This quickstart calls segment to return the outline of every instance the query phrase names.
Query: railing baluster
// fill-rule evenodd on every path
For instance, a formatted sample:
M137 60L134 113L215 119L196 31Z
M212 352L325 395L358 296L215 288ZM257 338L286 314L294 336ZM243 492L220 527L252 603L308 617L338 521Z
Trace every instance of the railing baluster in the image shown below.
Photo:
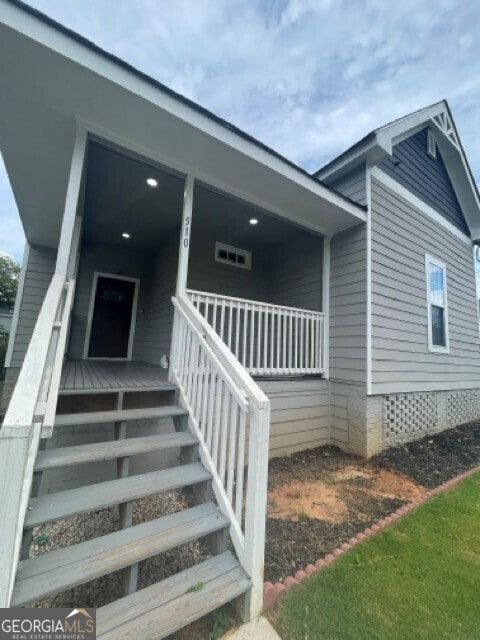
M237 521L242 522L243 500L244 472L245 462L245 447L246 425L246 415L244 411L240 411L239 430L237 461L236 481L235 510Z
M246 352L247 346L247 340L248 318L247 306L245 303L243 306L243 334L242 353L242 357L240 361L244 367L246 367L247 361L247 356Z
M229 301L229 313L228 334L228 340L227 344L229 349L231 350L232 331L233 313L233 306L231 301Z
M213 300L213 308L212 323L211 323L215 331L220 334L218 331L216 324L217 324L217 298L216 296Z
M219 334L223 341L225 342L225 312L225 301L223 298L221 301L221 306L220 325L220 329Z
M288 367L289 373L293 373L293 360L292 362L293 354L293 344L292 346L293 338L293 311L290 311L289 316L289 335L288 339L289 351L289 362Z
M275 318L275 314L274 310L271 311L270 322L270 356L268 366L269 364L269 370L272 371L274 370L274 344L275 324L274 322Z
M201 422L202 411L203 391L205 363L205 355L204 351L200 346L199 368L196 392L195 412L198 417L199 427L201 432L203 433L202 420Z
M213 434L214 424L213 418L214 414L214 409L216 397L217 375L212 362L211 361L210 372L209 395L208 403L207 418L208 430L206 438L206 444L209 451L212 451Z
M315 340L316 334L316 323L314 318L310 319L311 343L311 351L310 368L312 372L315 368L315 348L316 338Z
M214 422L212 454L212 458L218 470L218 458L220 435L220 429L222 409L223 391L223 381L221 377L217 376Z
M294 367L296 371L298 368L298 311L296 311L295 314L295 318L294 349Z
M254 355L253 357L254 352L255 330L255 309L252 303L250 311L251 320L250 325L250 358L249 367L250 371L254 372Z
M268 308L265 307L263 310L264 318L264 333L263 340L264 344L263 355L263 365L262 369L265 374L268 370L268 361L267 357L268 351Z
M199 372L200 346L196 340L195 345L193 359L193 363L192 380L190 392L192 400L192 408L193 412L197 415L197 389L199 381Z
M202 388L202 409L200 419L200 424L204 426L202 432L206 442L207 436L207 428L208 430L207 415L208 405L210 390L210 368L211 370L210 360L205 352L204 361L204 376Z
M232 398L229 425L228 454L227 477L226 481L227 495L231 503L233 504L233 483L235 467L235 462L237 446L237 431L238 405L234 403Z
M303 372L304 364L304 347L303 318L303 314L300 313L300 364L299 368L300 372Z
M215 294L205 294L189 290L186 292L196 304L198 309L203 311L203 315L239 361L251 375L277 373L289 374L302 373L324 373L324 313L307 310L270 304Z
M277 311L276 333L277 355L276 367L278 371L279 370L281 369L280 358L281 331L280 322L280 318L281 318L279 309Z
M235 348L235 356L238 360L239 351L239 347L240 325L240 303L237 303L236 308L236 315Z
M261 344L262 328L262 324L261 307L258 307L257 314L258 314L257 337L256 341L257 345L256 354L256 369L259 374L261 370Z
M222 483L225 487L226 481L226 467L227 451L230 422L229 420L230 416L230 394L225 387L222 406L221 433L220 440L219 461L218 465L219 471L219 476Z

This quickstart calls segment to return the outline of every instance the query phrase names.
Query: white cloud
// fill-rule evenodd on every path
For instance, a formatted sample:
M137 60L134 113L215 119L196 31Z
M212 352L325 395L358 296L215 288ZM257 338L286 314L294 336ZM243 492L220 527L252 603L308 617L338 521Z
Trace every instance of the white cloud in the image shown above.
M335 0L178 0L174 2L147 0L85 0L80 4L75 0L31 0L31 4L178 91L232 122L309 170L316 169L377 126L445 97L449 100L476 178L480 180L480 150L478 128L480 101L480 5L459 0L437 0L434 7L429 0L406 0L402 2Z

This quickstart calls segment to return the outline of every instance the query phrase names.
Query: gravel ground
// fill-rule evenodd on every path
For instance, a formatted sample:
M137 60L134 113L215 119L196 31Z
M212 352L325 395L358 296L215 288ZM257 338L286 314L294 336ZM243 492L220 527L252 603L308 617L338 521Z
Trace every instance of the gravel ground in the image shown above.
M81 515L40 526L34 529L31 555L39 555L62 547L66 547L118 530L118 506L100 511ZM35 603L33 607L101 607L121 597L121 572L115 572L51 597L45 598ZM191 566L209 557L206 545L201 541L194 541L139 563L139 588L143 588ZM157 517L174 513L188 506L182 494L176 491L171 491L135 501L133 524L139 524Z
M480 464L480 421L474 421L424 438L420 440L389 449L373 458L377 463L387 467L395 469L411 477L426 487L433 488L454 477Z

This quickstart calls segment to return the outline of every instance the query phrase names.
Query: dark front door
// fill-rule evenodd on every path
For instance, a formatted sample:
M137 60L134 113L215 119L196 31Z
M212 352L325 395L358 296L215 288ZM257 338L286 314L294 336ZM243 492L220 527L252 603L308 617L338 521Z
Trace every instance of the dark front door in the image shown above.
M107 358L127 358L132 318L132 311L135 293L135 282L106 276L98 276L94 304L88 353L88 357Z

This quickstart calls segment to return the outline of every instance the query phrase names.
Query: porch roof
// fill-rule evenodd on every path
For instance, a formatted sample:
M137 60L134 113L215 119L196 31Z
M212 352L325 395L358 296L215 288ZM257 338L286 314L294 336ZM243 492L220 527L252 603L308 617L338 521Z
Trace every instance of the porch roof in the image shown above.
M58 240L76 124L81 123L92 133L133 151L182 174L190 173L197 179L320 233L330 235L366 220L365 210L250 136L115 57L28 6L15 0L0 0L0 56L4 62L0 74L2 97L0 104L0 145L28 241L55 247Z

